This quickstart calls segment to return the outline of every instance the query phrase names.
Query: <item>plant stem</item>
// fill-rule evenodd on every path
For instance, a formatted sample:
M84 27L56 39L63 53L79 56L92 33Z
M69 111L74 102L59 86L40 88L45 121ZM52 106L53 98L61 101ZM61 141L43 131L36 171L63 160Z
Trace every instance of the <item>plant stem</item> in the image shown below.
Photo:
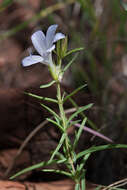
M67 135L68 124L64 109L63 104L64 103L63 98L61 94L61 90L60 86L61 87L59 82L57 82L57 97L58 103L60 114L61 119L63 128L64 129L64 133L66 134L64 146L65 146L65 155L68 161L69 166L70 165L69 169L70 169L72 174L72 178L75 182L76 187L75 190L84 190L84 186L83 188L81 184L81 179L78 178L76 172L74 165L73 157L72 154L72 150L69 140L68 133Z
M66 155L72 170L73 174L75 173L75 169L72 157L70 148L69 147L70 145L69 144L67 132L67 120L64 109L63 104L63 100L61 94L60 84L58 81L57 86L57 96L60 113L60 115L62 122L63 128L66 135L65 141L65 145Z

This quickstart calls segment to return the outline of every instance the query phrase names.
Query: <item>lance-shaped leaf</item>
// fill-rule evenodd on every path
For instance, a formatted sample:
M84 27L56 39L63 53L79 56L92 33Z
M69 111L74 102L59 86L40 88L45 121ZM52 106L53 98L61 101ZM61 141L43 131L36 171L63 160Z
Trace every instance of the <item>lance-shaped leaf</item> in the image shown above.
M55 117L57 117L60 121L60 118L57 113L55 113L52 109L45 105L41 103L41 107L42 106L47 110Z
M71 177L72 174L68 172L62 170L58 170L57 168L57 170L53 169L42 169L44 170L40 170L46 172L51 172L59 174L65 175L69 177Z
M71 50L66 53L66 57L67 56L71 54L85 49L82 47L80 48L76 48Z
M77 134L76 133L75 139L73 145L73 149L75 149L77 145L82 132L87 119L88 118L84 118L81 124Z
M58 102L57 100L52 98L44 97L37 95L36 95L32 93L25 93L28 94L30 96L31 96L40 100L51 102L55 103L59 103Z
M64 98L64 102L77 93L82 89L88 85L86 84L85 84L81 86L76 89Z
M49 118L47 118L47 120L55 125L63 132L64 132L64 128L59 124L55 121Z
M69 128L74 125L79 123L81 120L77 120L70 122L70 124L68 125L68 129Z
M79 107L75 101L70 97L69 96L69 100L74 107L75 107L78 111ZM94 129L97 130L98 128L97 127L91 120L87 119L88 124ZM86 116L82 111L80 114L83 118L86 117Z
M75 55L68 64L64 67L63 72L63 73L73 64L76 59L78 55L78 53L76 54Z
M78 159L87 154L99 151L109 149L114 149L123 148L127 148L127 145L123 144L108 144L108 145L94 146L86 150L81 152L77 155L77 159Z
M67 161L67 157L66 159L65 157L61 152L57 152L56 155L58 158L58 160L64 160L65 163Z
M58 145L57 146L56 148L52 154L51 158L49 159L52 161L54 157L57 153L63 144L65 139L66 135L67 134L63 133Z
M80 113L86 110L91 108L93 105L94 104L88 104L88 105L81 107L74 113L70 116L67 122L69 123L71 121Z
M56 162L56 160L50 160L46 162L41 162L39 163L24 169L14 175L9 178L12 179L13 179L23 174L33 170L36 169L49 165L50 165Z
M90 157L91 153L87 153L89 154L86 154L80 162L80 164L77 169L80 173L83 168L85 164L89 157Z
M51 86L55 83L55 80L52 81L47 84L43 85L40 86L40 88L47 88Z

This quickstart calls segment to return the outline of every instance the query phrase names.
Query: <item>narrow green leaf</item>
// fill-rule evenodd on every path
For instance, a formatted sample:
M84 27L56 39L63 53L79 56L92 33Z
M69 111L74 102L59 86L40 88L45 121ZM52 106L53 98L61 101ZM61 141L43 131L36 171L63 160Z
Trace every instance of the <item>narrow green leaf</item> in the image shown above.
M74 113L69 117L68 122L68 123L73 120L74 116L75 117L80 113L86 110L91 108L93 104L89 104L80 108Z
M71 151L73 163L76 164L76 154L73 150ZM72 150L72 147L71 148Z
M56 99L45 97L39 96L32 93L26 93L24 94L28 94L28 95L41 100L55 103L59 103L58 102Z
M62 126L60 125L55 121L49 118L47 118L47 120L55 125L63 132L64 132L64 130Z
M68 160L65 158L63 159L61 159L56 162L57 164L61 164L66 162ZM58 152L57 151L57 153L58 153Z
M84 118L79 129L78 128L78 133L76 134L73 146L73 149L75 149L77 145L82 132L85 124L87 120L87 118Z
M66 161L67 160L63 154L59 152L57 152L56 155L60 160L65 160Z
M41 162L39 163L24 169L14 175L10 177L11 180L23 174L36 169L41 168L46 166L51 165L55 163L60 164L65 162L67 160L65 159L61 160L52 160Z
M69 128L74 125L80 122L82 120L77 120L70 122L70 124L68 125L68 129Z
M45 105L41 103L41 107L42 106L47 110L54 116L58 118L60 121L60 116L59 118L58 114L55 113L52 109Z
M63 72L63 73L73 64L76 59L78 55L78 53L76 54L75 55L68 64L64 67Z
M127 145L123 144L108 144L108 145L94 146L86 150L81 152L78 154L77 155L77 159L78 159L87 154L92 153L98 151L109 149L123 148L127 148Z
M90 157L91 153L89 153L85 155L81 161L79 166L78 169L80 172L82 170L85 164L89 157Z
M92 120L87 119L88 124L92 127L91 128L95 129L93 130L98 130L97 126L91 121ZM79 107L74 100L70 97L69 96L69 100L74 107L75 107L78 111ZM86 117L86 116L82 111L80 114L83 118Z
M59 152L57 152L56 155L58 158L57 160L59 160L55 163L59 164L67 162L67 160L63 154Z
M85 84L81 86L76 89L71 93L64 98L64 102L72 96L74 95L82 89L88 85L86 84Z
M47 88L51 86L56 82L54 80L48 83L49 84L41 85L40 88Z
M68 172L62 170L48 169L42 169L41 171L47 172L51 172L60 174L65 175L69 177L71 177L71 174Z
M61 119L59 120L60 119L54 116L55 119L58 124L61 125Z
M50 161L52 161L54 157L57 153L63 144L63 143L65 139L66 135L67 134L63 133L61 138L59 142L59 143L54 151L51 156Z
M67 52L65 56L67 56L78 51L84 50L84 48L82 47L80 48L76 48L71 50Z
M12 179L13 179L23 174L33 170L39 168L49 165L50 165L56 162L56 160L50 160L46 162L42 162L29 167L22 170L14 175L9 178Z

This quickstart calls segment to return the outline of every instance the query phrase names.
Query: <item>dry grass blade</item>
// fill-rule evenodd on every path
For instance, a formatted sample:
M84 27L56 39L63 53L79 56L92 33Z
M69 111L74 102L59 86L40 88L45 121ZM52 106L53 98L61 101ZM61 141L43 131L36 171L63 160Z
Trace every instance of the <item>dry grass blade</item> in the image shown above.
M125 178L125 179L117 181L118 182L113 183L106 187L101 190L109 190L111 188L116 188L127 184L127 178ZM124 189L123 188L123 190L124 190Z

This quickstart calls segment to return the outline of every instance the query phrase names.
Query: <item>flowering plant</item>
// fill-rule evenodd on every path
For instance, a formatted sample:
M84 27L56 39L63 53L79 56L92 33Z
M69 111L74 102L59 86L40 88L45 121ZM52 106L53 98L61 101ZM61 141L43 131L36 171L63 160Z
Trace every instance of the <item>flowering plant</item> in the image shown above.
M39 62L44 64L48 66L51 72L54 79L56 80L60 80L60 67L55 65L53 62L52 57L52 52L55 48L55 47L54 43L61 39L65 38L65 35L61 33L56 33L55 35L56 30L58 26L59 25L51 25L48 29L46 35L41 31L40 30L34 33L31 38L33 45L38 53L41 55L31 55L27 57L22 60L22 65L25 66L29 66L35 64Z
M12 179L24 173L37 168L41 168L44 166L51 165L55 163L59 165L59 164L63 164L67 167L65 171L61 170L49 169L41 169L42 171L53 172L63 174L69 177L74 180L75 184L75 190L85 190L85 172L86 174L85 165L86 161L93 152L102 150L106 149L117 148L127 148L127 145L123 145L119 144L118 145L112 144L90 147L90 148L79 153L76 153L76 148L80 139L83 129L96 135L110 142L113 142L104 136L86 127L87 118L84 114L84 111L91 108L92 104L85 105L79 108L72 98L73 95L86 86L87 85L83 85L75 90L71 94L63 93L62 95L61 88L61 84L64 73L73 63L77 56L73 56L72 60L64 67L62 67L62 60L67 56L78 51L83 50L83 48L79 48L68 51L67 48L67 38L64 34L60 33L55 33L58 25L51 25L48 29L46 35L40 30L34 33L31 38L33 44L36 50L40 55L31 55L27 57L22 60L22 66L29 66L35 64L39 62L44 64L48 66L50 72L53 79L50 83L41 86L40 88L47 88L54 84L55 84L56 88L57 95L56 96L56 100L48 97L44 97L38 96L34 94L28 93L32 96L48 102L53 102L57 104L59 110L59 114L46 105L41 101L41 105L52 114L52 117L48 118L47 117L47 121L53 124L59 129L61 133L61 137L57 146L51 154L51 156L49 160L45 162L43 161L40 163L29 167L19 172L10 178ZM72 113L68 118L64 109L64 104L68 99L76 109L72 109ZM73 144L70 139L68 134L68 130L72 125L78 127L75 136ZM52 58L52 54L53 50L57 56L57 63L54 62ZM76 117L80 114L84 115L82 121L76 120ZM57 42L56 51L55 50L55 42Z

